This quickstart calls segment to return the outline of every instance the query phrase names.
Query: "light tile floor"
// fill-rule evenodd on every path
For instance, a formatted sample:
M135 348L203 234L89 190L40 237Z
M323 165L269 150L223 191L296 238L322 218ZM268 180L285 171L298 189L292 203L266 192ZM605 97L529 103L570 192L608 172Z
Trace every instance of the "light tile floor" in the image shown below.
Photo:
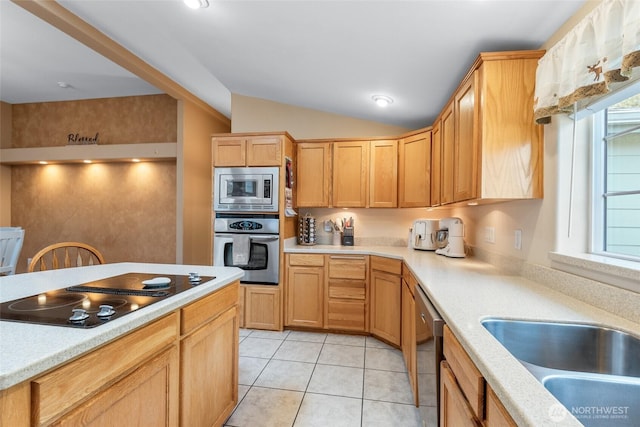
M414 405L409 382L401 352L374 338L361 336L293 331L276 332L240 329L239 385L239 403L225 425L229 427L382 427L389 426L422 427L419 413Z

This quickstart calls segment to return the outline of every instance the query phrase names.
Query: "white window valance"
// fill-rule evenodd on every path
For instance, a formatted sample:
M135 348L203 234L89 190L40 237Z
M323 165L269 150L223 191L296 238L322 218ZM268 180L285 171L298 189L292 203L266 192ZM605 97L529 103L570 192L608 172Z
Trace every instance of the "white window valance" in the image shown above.
M538 64L534 105L534 119L541 124L549 123L553 114L573 112L575 102L578 110L592 103L604 95L640 77L640 0L604 0L600 4L542 57Z

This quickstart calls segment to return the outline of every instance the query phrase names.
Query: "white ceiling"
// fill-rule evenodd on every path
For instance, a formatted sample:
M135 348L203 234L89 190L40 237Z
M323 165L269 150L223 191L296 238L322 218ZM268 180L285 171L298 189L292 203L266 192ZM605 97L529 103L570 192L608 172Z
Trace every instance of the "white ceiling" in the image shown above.
M537 49L572 15L584 4L585 0L343 0L254 0L211 0L208 9L190 10L179 0L58 0L61 4L103 32L228 117L231 113L231 93L412 128L430 125L480 51ZM17 6L1 0L0 99L13 103L157 93L156 89L45 24ZM395 102L384 110L377 107L370 98L375 94L391 95ZM73 85L72 89L62 90L55 85L60 80Z

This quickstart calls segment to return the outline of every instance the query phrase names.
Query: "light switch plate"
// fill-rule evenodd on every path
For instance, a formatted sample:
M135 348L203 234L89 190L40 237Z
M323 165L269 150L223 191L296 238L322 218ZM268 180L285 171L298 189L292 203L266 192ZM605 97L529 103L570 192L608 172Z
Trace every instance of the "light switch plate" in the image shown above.
M485 242L490 243L495 243L495 228L493 227L485 227Z
M521 250L522 248L522 230L520 229L516 229L514 232L514 248L518 250Z

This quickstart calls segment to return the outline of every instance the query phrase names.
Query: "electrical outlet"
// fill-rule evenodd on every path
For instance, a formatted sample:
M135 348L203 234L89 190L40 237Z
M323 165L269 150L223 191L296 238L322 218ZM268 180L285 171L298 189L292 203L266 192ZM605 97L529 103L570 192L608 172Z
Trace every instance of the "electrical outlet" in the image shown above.
M485 227L485 242L490 243L495 243L495 228L493 227Z
M514 248L518 250L521 250L522 248L522 230L520 229L516 229L514 232Z
M28 268L31 262L32 258L27 258L27 268Z

